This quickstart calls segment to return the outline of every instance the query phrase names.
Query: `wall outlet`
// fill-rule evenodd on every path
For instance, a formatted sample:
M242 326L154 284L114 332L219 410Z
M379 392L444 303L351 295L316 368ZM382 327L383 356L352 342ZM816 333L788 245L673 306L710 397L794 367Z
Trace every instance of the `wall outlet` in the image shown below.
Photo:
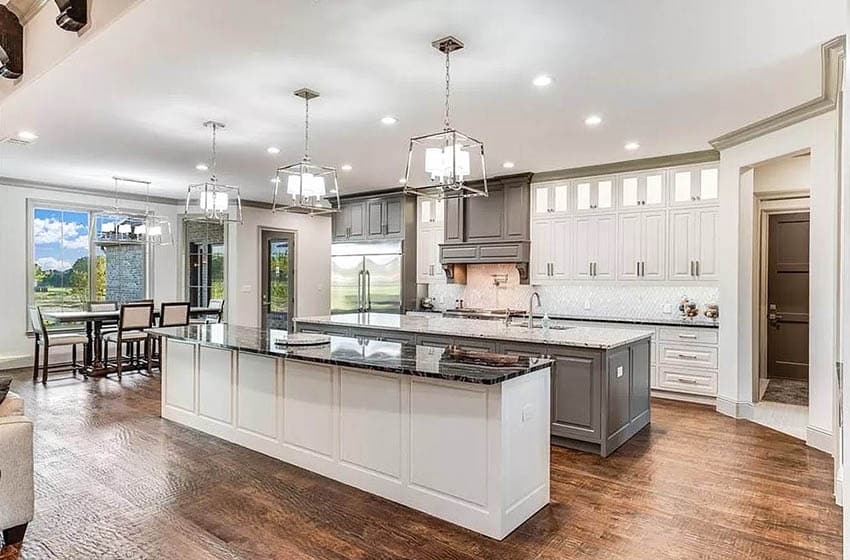
M671 314L672 312L672 304L666 303L667 304L663 304L663 313L667 314Z
M583 306L584 310L590 310L591 308L591 302L588 300L586 300Z
M534 410L533 405L529 403L524 405L522 409L522 422L526 422L530 420L534 417Z

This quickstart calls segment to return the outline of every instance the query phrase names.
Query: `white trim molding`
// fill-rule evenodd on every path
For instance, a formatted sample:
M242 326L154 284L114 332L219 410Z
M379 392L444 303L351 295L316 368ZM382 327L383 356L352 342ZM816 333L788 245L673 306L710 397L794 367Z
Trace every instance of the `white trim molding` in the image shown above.
M708 142L717 150L724 150L737 145L830 111L836 108L842 86L845 56L846 35L841 35L821 45L822 77L821 92L819 96L801 104L713 139Z
M806 444L808 446L828 454L832 456L834 452L834 444L832 432L809 424L806 428Z
M754 407L753 402L737 401L723 397L718 395L716 399L716 409L719 413L738 419L752 420L754 416Z

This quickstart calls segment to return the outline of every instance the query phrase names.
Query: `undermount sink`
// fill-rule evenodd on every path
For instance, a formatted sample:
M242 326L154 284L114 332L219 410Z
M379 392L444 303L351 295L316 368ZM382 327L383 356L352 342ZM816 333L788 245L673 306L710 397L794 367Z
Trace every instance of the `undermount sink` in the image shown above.
M549 326L549 329L555 331L563 331L575 328L571 326L554 324ZM528 329L528 323L524 321L523 322L511 323L509 327L517 328L521 328ZM533 325L532 329L542 329L543 325L539 322L536 321Z

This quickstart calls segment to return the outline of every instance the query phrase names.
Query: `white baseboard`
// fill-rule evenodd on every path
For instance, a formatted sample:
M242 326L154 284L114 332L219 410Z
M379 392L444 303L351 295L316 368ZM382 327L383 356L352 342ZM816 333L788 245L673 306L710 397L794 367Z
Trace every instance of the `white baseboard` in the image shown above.
M838 506L843 507L843 466L839 464L836 475L835 486L835 501Z
M806 429L806 443L808 446L826 453L833 456L834 448L833 436L832 433L821 428L809 425Z
M22 355L20 356L6 356L0 359L0 370L7 370L28 367L32 367L33 359L31 355Z
M738 419L745 419L749 420L753 418L754 414L754 408L753 403L750 402L736 401L719 396L716 399L716 409L719 413Z

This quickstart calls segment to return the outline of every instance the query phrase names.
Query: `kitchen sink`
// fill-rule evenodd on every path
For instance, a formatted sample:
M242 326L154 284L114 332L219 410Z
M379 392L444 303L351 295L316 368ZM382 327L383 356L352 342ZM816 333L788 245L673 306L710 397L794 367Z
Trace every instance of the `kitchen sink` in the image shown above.
M548 327L552 331L563 331L573 329L574 327L566 325L553 324ZM528 323L524 321L520 322L512 323L511 322L510 327L515 328L528 328ZM532 328L535 329L542 329L543 325L539 322L536 321Z

